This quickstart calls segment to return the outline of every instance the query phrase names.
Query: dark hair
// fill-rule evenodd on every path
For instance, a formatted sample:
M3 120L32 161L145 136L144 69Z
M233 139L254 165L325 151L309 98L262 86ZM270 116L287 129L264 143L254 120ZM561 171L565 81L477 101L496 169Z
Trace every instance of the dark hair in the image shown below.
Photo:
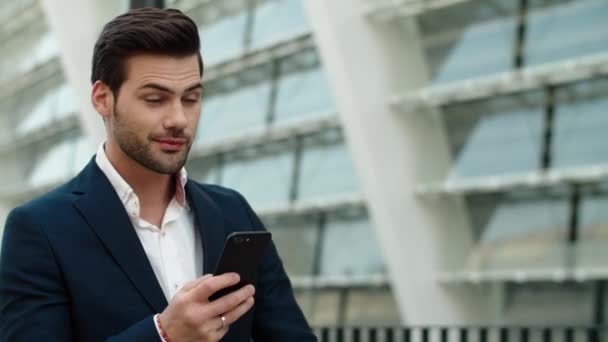
M113 93L117 93L125 79L125 70L124 63L127 58L140 54L157 54L178 57L183 57L197 53L201 76L203 72L203 64L200 52L200 40L196 24L179 10L173 9L139 8L130 11L115 18L105 25L94 47L92 62L91 82L94 83L99 80L107 84Z

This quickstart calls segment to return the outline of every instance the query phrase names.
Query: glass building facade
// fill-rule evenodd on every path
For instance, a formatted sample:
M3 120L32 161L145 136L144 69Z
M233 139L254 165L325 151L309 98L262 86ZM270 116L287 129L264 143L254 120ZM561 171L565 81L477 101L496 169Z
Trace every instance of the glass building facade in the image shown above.
M415 281L429 276L441 302L444 294L456 296L465 288L487 309L484 323L567 324L605 323L605 280L608 276L608 141L604 135L608 127L608 0L333 0L326 5L320 0L172 0L166 6L180 8L197 22L202 41L205 92L198 134L187 166L190 176L198 181L223 185L240 191L251 203L273 235L304 312L313 326L417 323L416 311L431 312L402 289L426 290ZM5 0L0 6L0 177L0 220L9 209L55 186L77 173L93 155L80 121L78 101L61 68L58 46L38 1ZM364 143L359 130L365 123L347 103L362 103L361 99L338 86L350 83L339 79L367 73L426 75L419 85L381 95L383 106L368 110L366 120L391 112L400 128L387 127ZM428 176L403 172L400 179L380 179L369 172L370 162L365 156L374 141L398 141L390 137L393 132L408 135L407 145L385 144L389 160L413 153L413 165L446 155L445 168ZM330 64L343 46L328 51L323 34L340 32L313 16L322 8L354 7L357 15L343 21L338 10L329 16L340 23L363 22L348 38L367 49L387 49L373 59L357 54ZM406 239L449 240L442 257L450 260L438 270L434 259L395 260L404 245L418 247L416 241L393 242L385 236L398 229ZM369 185L390 184L386 195L405 194L401 208L409 221L390 222ZM425 149L427 130L445 140L445 153ZM452 224L447 203L461 203L462 225ZM420 255L436 255L425 249L445 247L440 243L420 243ZM462 240L444 237L471 235L470 244L458 245ZM409 52L407 62L399 62L398 47ZM421 212L431 219L408 222ZM392 42L370 46L370 38ZM419 56L419 64L410 64L411 54ZM420 118L430 115L433 125Z

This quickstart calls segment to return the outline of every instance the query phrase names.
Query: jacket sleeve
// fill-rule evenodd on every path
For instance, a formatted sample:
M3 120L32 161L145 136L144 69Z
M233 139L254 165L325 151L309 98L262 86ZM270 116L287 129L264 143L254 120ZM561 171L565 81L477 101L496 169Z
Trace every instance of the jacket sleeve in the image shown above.
M258 272L255 300L253 331L253 340L257 342L289 341L298 342L310 342L317 341L302 312L295 300L292 287L275 246L271 241ZM242 195L238 195L246 207L251 223L256 230L265 230L263 224Z
M43 232L33 224L22 208L17 208L10 213L6 222L0 256L0 341L73 341L69 309L69 300L63 284L61 273L48 240Z
M31 219L24 208L17 208L10 213L6 222L0 256L0 342L40 341L57 342L75 341L71 324L70 306L69 297L63 281L63 276L47 236ZM109 338L108 341L116 342L125 341L147 341L161 342L151 316L130 327L119 335Z

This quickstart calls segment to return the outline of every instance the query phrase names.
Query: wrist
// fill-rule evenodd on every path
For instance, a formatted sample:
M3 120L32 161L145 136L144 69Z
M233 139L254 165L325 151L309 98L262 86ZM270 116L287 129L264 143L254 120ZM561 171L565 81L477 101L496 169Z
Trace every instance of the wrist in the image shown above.
M170 340L166 332L167 331L163 329L162 319L161 318L161 314L156 314L153 318L157 331L160 337L162 342L170 342Z

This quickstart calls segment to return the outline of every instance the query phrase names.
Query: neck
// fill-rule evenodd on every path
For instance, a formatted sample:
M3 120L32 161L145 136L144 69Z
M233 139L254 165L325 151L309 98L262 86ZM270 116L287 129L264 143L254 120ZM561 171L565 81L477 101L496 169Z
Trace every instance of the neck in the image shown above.
M125 154L119 146L113 142L107 141L105 145L105 152L110 162L123 179L126 181L136 194L142 207L161 205L166 207L174 195L175 189L175 177L172 175L157 173L143 166Z

